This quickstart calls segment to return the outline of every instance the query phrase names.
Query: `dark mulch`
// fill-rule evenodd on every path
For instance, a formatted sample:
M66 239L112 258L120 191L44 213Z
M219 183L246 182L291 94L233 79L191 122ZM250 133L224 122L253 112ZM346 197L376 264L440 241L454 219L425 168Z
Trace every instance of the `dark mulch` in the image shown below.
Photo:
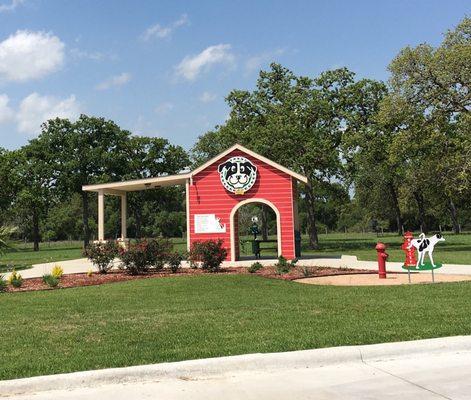
M318 267L314 266L312 267L295 267L289 272L285 274L278 274L275 267L266 267L256 272L256 274L264 277L271 278L286 280L290 281L305 278L319 277L324 276L342 275L351 274L368 274L377 273L377 271L364 269L335 268L325 267Z
M9 285L6 290L8 292L20 292L44 290L52 290L60 288L67 288L98 285L139 279L160 278L174 276L186 276L206 274L212 274L200 269L181 269L176 274L168 270L164 270L157 272L153 271L146 274L136 275L130 275L123 271L111 271L105 274L94 273L89 276L87 273L66 274L62 276L59 284L56 288L52 288L43 282L42 278L25 278L22 285L19 289ZM289 273L283 274L278 274L275 267L265 267L253 274L268 278L280 279L289 281L308 277L315 277L336 275L374 273L377 271L367 270L356 270L344 268L308 267L308 275L306 275L303 268L299 267L293 268ZM231 267L225 268L214 274L248 274L247 268L243 267Z

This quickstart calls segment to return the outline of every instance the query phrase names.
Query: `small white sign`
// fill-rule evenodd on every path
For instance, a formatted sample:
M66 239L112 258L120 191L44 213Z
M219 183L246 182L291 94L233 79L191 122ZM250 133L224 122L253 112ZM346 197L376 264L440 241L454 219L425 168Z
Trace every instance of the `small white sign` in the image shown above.
M194 227L195 233L226 233L226 224L222 224L219 218L214 214L194 214Z

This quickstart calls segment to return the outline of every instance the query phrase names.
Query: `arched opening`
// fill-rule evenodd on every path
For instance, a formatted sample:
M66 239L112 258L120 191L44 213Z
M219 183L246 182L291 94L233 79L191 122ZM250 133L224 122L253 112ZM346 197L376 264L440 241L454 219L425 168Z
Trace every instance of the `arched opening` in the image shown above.
M274 213L274 218L276 222L276 243L273 242L273 245L276 245L276 250L277 256L281 256L281 218L280 213L276 206L268 200L257 198L244 200L235 205L230 214L230 227L231 249L231 261L237 261L240 257L240 236L248 235L251 233L240 231L240 220L242 216L244 218L243 227L246 227L248 221L245 220L249 219L251 223L250 216L245 212L243 216L240 212L242 207L249 204L258 205L263 205L269 213ZM267 232L272 234L273 232Z

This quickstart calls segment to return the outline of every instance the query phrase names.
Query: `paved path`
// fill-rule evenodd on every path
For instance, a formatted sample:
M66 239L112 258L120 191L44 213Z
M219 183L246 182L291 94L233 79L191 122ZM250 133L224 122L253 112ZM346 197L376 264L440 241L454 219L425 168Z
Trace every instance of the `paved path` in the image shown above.
M284 356L287 362L286 367L266 363L263 368L255 369L247 365L247 371L240 367L231 372L223 368L221 373L212 375L184 373L179 376L168 377L162 376L152 380L109 384L86 387L87 379L83 380L81 387L26 395L17 395L8 398L16 400L96 400L186 399L199 400L222 399L226 400L239 399L314 399L323 400L382 399L420 400L451 399L471 399L471 355L470 340L463 338L469 343L460 349L453 345L447 350L446 342L455 342L455 338L436 339L425 341L410 342L424 347L418 351L407 354L407 345L395 355L387 350L402 345L401 343L369 346L361 346L362 349L373 347L372 354L365 353L364 358L353 361L346 356L347 361L335 362L324 357L326 353L333 352L336 348L277 354ZM319 360L310 365L304 353L309 353L311 358L317 352L323 353L324 366ZM426 352L428 343L434 343L430 351ZM343 349L355 349L355 347L338 348L341 355ZM274 356L269 354L258 356L269 358ZM64 374L58 382L64 383ZM295 358L300 359L297 366Z
M356 256L344 255L340 257L308 257L302 258L298 261L298 265L305 266L314 266L338 268L366 269L377 270L377 263L374 261L359 261ZM33 265L33 268L25 270L19 271L24 278L40 277L50 272L57 263L62 266L65 274L86 272L90 269L97 270L87 258L81 258L72 260L38 264ZM447 264L435 272L442 274L471 275L471 265L465 265ZM387 270L391 272L405 272L402 268L402 263L396 262L387 262ZM255 261L253 259L235 262L224 262L223 267L234 266L249 266ZM260 262L264 265L272 265L276 263L277 259L261 259ZM188 263L184 262L183 267L189 267ZM430 274L430 270L420 273ZM115 265L119 264L119 260L115 260ZM8 277L9 273L4 276Z
M379 279L377 274L348 274L329 276L325 276L309 278L302 278L295 281L304 284L324 285L347 286L380 286L401 285L409 283L409 274L389 272L387 275L386 279ZM410 273L410 281L412 284L427 283L432 283L433 281L437 283L471 281L471 275L440 274L435 272L435 273L432 281L431 273Z

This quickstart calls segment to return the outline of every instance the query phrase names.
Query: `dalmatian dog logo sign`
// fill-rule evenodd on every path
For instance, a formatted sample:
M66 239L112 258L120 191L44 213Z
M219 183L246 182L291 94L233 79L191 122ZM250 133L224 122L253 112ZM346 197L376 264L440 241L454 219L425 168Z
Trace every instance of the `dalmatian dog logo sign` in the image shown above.
M252 188L257 178L257 167L250 161L246 158L241 156L235 156L218 165L218 170L222 184L228 191L237 195L242 195Z

